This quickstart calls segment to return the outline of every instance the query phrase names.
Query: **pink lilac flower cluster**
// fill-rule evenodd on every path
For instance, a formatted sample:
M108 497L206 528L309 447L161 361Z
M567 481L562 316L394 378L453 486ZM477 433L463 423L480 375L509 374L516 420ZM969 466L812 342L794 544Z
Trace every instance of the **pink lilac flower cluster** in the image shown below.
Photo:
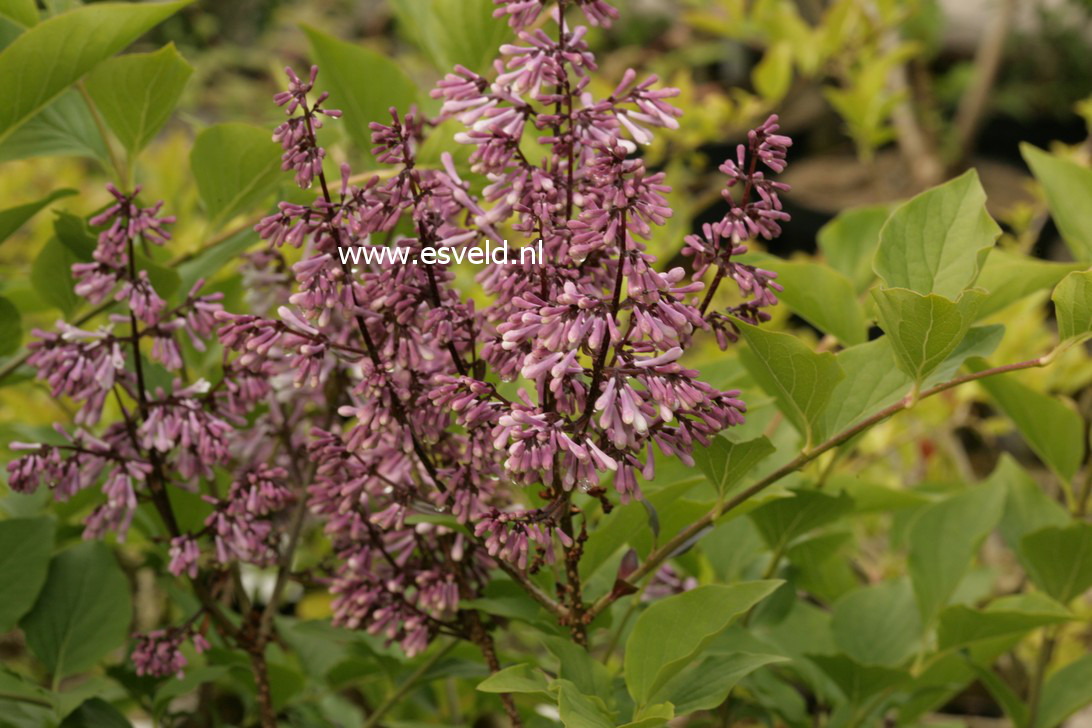
M163 203L143 208L137 201L139 188L126 195L112 185L107 188L116 201L89 222L101 229L91 262L74 264L75 290L93 303L112 299L122 305L109 308L104 324L90 331L59 321L54 332L35 330L28 361L56 397L66 396L78 405L73 429L56 426L59 444L11 443L23 455L7 465L10 488L26 494L45 484L61 502L97 484L102 494L85 520L84 538L102 538L112 533L123 541L141 504L150 504L162 519L170 537L170 572L197 580L204 552L210 569L222 570L237 562L265 565L278 560L275 520L296 498L291 489L271 432L293 432L294 416L277 407L254 408L269 401L276 373L271 366L239 368L225 362L223 377L215 386L202 379L188 380L183 358L184 345L204 353L215 335L222 293L203 294L200 280L174 306L155 287L144 270L138 269L136 251L149 242L161 245L171 239L166 227L174 218L158 216ZM139 673L162 675L178 673L185 664L177 648L186 636L179 629L151 633L139 639L133 659ZM169 486L204 492L213 509L203 529L191 534L180 529L166 491ZM216 470L238 473L227 494L215 495ZM167 371L171 387L151 384L151 367ZM294 440L284 448L299 448Z
M592 24L607 25L618 13L601 0L554 3L498 0L498 11L517 31L516 41L502 46L491 79L458 66L432 93L443 105L438 120L392 109L390 124L371 123L375 158L398 167L393 174L359 181L344 164L336 187L327 180L315 132L325 93L310 101L318 70L304 83L289 69L290 88L274 98L290 118L273 135L302 188L317 178L321 193L311 205L284 202L255 228L270 247L260 262L266 269L284 244L302 249L291 294L275 299L276 315L218 313L220 342L236 354L230 366L257 376L264 368L291 373L293 385L314 393L342 387L337 417L315 422L308 442L307 505L324 523L337 555L330 581L335 622L386 636L414 655L437 633L461 633L459 601L478 596L495 566L517 575L563 558L578 559L585 530L574 493L585 490L609 508L608 487L624 502L642 497L639 481L654 478L656 453L693 464L692 452L722 430L743 422L745 407L737 391L718 391L681 360L699 332L713 332L723 347L734 337L731 316L758 321L777 300L774 274L735 260L751 237L774 238L786 218L777 194L787 188L758 169L783 170L788 141L771 116L724 166L729 213L684 244L694 268L659 270L645 243L671 214L663 172L648 170L636 150L652 141L652 128L676 129L681 111L668 102L677 92L629 70L608 98L592 96L589 73L597 68L582 27L567 25L566 6L578 5ZM460 248L503 239L509 229L544 247L542 261L488 263L477 277L490 302L482 308L456 286L454 269L438 264L347 265L338 248L397 244L415 254L426 246ZM418 164L417 152L429 128L451 118L467 126L455 139L470 148L470 170L486 180L482 190L461 176L447 153L438 167ZM712 311L713 294L724 277L738 283L739 303ZM557 37L531 24L550 5ZM175 570L190 569L189 543L177 544ZM538 159L526 156L528 138L549 150Z
M185 627L171 630L155 630L147 633L133 635L136 643L132 653L132 659L137 676L167 677L172 675L182 678L188 662L181 650L182 644L189 638L197 654L202 653L209 649L210 645L201 633Z

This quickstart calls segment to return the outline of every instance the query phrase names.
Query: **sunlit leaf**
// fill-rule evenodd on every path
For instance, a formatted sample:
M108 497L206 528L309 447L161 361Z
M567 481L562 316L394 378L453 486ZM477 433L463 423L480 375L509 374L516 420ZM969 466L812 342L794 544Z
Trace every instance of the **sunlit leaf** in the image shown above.
M904 288L873 289L872 296L876 304L879 324L889 337L899 367L920 385L959 345L975 320L978 308L985 296L984 292L976 290L965 291L954 301L936 294L923 295Z
M98 3L77 8L40 22L20 35L0 53L0 78L5 78L5 103L0 104L0 142L69 86L99 63L131 43L150 29L188 4L189 0L161 3Z
M733 585L706 585L655 602L641 614L627 640L624 659L625 679L630 694L639 706L646 704L657 691L683 667L698 656L703 648L736 618L773 592L782 582L775 580L741 582Z
M817 354L796 337L788 334L768 331L742 322L737 322L749 348L741 355L747 368L763 388L777 399L782 411L810 444L814 441L814 434L835 387L845 376L834 355L828 352Z
M149 142L168 120L193 70L171 43L152 53L133 53L108 59L92 71L86 80L87 89L98 109L114 133L131 154L135 154Z
M1076 162L1047 153L1024 142L1020 147L1021 153L1038 181L1042 184L1051 215L1062 237L1076 260L1087 262L1092 261L1092 210L1086 202L1092 198L1092 169L1080 166Z
M875 269L888 288L905 288L923 295L934 293L953 300L975 283L982 265L1001 232L985 209L986 197L975 171L971 170L953 180L925 191L895 210L882 228L880 243L875 260Z

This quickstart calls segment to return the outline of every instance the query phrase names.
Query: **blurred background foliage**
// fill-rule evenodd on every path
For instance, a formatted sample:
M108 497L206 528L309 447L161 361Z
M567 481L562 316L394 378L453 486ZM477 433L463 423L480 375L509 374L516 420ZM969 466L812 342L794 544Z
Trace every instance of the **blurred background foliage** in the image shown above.
M776 111L794 142L784 180L794 187L784 197L793 220L768 254L790 289L771 326L795 331L814 347L836 350L849 342L826 331L816 315L827 303L808 270L790 262L822 263L845 277L867 321L873 318L866 290L876 281L869 262L891 205L975 166L1004 234L979 281L993 296L981 324L1004 323L1005 336L988 355L992 363L1014 362L1050 349L1055 335L1042 325L1051 289L1068 271L1083 268L1025 164L1021 141L1085 168L1092 164L1092 0L626 0L618 26L590 33L604 87L631 65L680 88L681 129L660 135L644 153L653 167L667 170L675 216L651 244L661 259L678 264L683 236L723 214L718 166L755 122ZM120 165L178 220L170 249L152 251L165 276L184 289L199 275L209 275L230 309L243 309L245 292L230 260L256 242L248 227L276 200L301 195L276 168L277 146L259 147L281 117L270 96L283 85L282 67L322 63L320 86L330 87L347 118L324 129L333 165L347 158L358 175L377 168L364 141L367 121L383 117L386 99L417 103L428 113L439 108L426 92L454 62L482 71L511 32L492 18L490 0L198 0L147 34L132 50L153 51L171 43L192 68L175 114L154 140L132 161L117 139L104 140L75 90L67 93L0 146L0 198L5 211L67 189L0 243L0 294L22 314L0 330L0 443L48 437L48 422L71 420L71 410L19 363L32 327L85 317L66 277L67 239L82 235L79 221L108 202L103 186ZM900 574L909 516L936 495L989 476L1008 452L1045 491L1061 499L1059 482L1033 443L978 386L953 390L871 430L835 468L839 452L791 482L830 480L875 501L873 511L787 555L794 566L818 559L808 587L829 604L860 585ZM286 702L315 689L303 676L322 673L328 687L292 709L349 725L362 725L360 706L374 706L417 667L372 639L335 634L318 622L285 624L286 651L273 661L278 693ZM492 698L454 688L455 681L481 679L482 669L458 649L425 667L424 690L406 697L400 725L459 723ZM722 525L680 561L680 569L699 578L729 579L752 573L763 548L746 518ZM715 384L739 386L751 408L745 435L766 433L790 457L797 437L738 360L709 348L694 362ZM158 694L147 710L161 711L204 679L222 686L198 701L227 725L246 712L246 666L216 653L201 674ZM1092 365L1084 348L1074 347L1052 366L1019 374L1019 382L1054 397L1087 422L1092 411ZM124 551L137 598L135 621L144 629L159 623L165 610L188 599L163 578L162 564L146 560L138 533ZM199 184L216 152L251 144L260 158L247 171L254 189L242 204L218 202ZM1019 588L1020 573L1001 550L987 548L963 588L967 602ZM969 677L958 690L921 699L911 719L932 710L999 716L995 699ZM782 684L756 678L748 690L784 706L783 720L792 722L810 708ZM295 592L284 618L325 618L326 592L320 587ZM87 503L76 499L54 510L61 520L58 541L79 538L77 518ZM458 154L450 126L439 128L421 156L434 164L444 149ZM666 486L689 475L681 466L661 469L653 501L670 502ZM0 638L4 663L24 667L29 659L17 637ZM691 493L659 528L678 531L701 498ZM1062 663L1089 650L1088 632L1057 647ZM125 680L115 675L77 694L121 694ZM0 48L20 32L0 1ZM8 515L32 514L42 503L0 498ZM43 12L64 12L78 0L45 0ZM317 564L325 549L316 537L304 559ZM263 574L251 573L245 582L260 596ZM221 122L250 124L225 136ZM1016 652L1031 659L1037 644L1024 644ZM1011 681L1028 681L1015 661ZM611 578L613 566L597 570L599 582ZM500 593L494 606L515 603Z

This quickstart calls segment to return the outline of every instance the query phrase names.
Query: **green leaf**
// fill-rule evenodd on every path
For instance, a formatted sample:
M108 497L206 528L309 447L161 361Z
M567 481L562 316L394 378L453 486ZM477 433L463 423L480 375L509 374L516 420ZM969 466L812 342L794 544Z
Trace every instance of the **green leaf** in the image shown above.
M860 664L896 667L904 663L919 650L923 634L923 628L911 585L904 579L894 581L887 581L855 590L842 597L834 605L831 626L836 644L841 651Z
M20 35L0 53L0 77L5 79L5 103L0 106L0 141L4 140L17 128L99 63L127 46L150 29L186 5L190 0L162 3L98 3L77 8L41 22Z
M132 725L121 712L110 704L100 698L95 697L85 701L62 721L59 728L131 728Z
M150 283L159 296L166 299L173 295L180 288L180 277L177 271L154 262L143 254L138 252L134 257L136 268L147 272Z
M868 290L876 276L871 265L880 240L880 232L890 213L890 205L877 205L841 211L836 217L821 228L817 235L817 244L826 261L830 266L850 279L858 293Z
M71 271L71 266L80 260L56 238L51 238L42 248L32 265L30 275L30 284L45 302L59 309L67 316L77 307L81 300L75 293Z
M214 223L221 223L259 203L276 184L280 167L279 147L270 141L269 132L260 127L239 123L224 123L206 128L197 135L190 156L191 168L207 212Z
M131 155L135 155L153 138L169 119L193 70L171 43L154 52L129 54L108 59L92 71L86 80L86 88L108 125Z
M775 499L759 506L747 514L757 527L764 540L771 549L777 550L782 549L804 534L835 521L852 511L853 505L852 499L844 493L834 496L815 490L798 490L791 497Z
M54 233L58 240L67 248L81 261L90 262L93 258L93 254L97 244L97 239L83 218L64 211L55 211L53 226Z
M1065 341L1073 339L1083 339L1092 334L1092 270L1081 272L1071 272L1056 287L1051 298L1055 305L1060 340Z
M50 565L46 582L33 608L20 622L29 650L41 660L56 681L66 676L89 668L125 641L130 624L132 608L128 581L110 550L100 542L83 542L55 556Z
M755 90L767 102L776 102L781 100L788 91L792 81L792 48L788 42L783 41L773 45L768 48L760 61L752 69L752 79Z
M808 659L815 663L826 675L832 679L852 706L860 706L869 698L883 691L897 686L909 678L908 672L880 666L864 666L843 655L807 655Z
M394 107L403 115L418 99L417 87L399 66L388 57L367 48L343 41L313 28L304 26L316 60L322 71L318 84L331 92L327 107L340 109L343 113L341 120L360 153L367 154L372 147L370 122L391 123L389 108Z
M804 263L783 261L771 257L762 262L762 267L775 271L784 290L777 295L791 310L825 333L833 335L845 346L867 342L867 326L864 313L852 284L847 277L832 268L812 262Z
M898 401L908 393L913 382L897 365L890 337L884 336L868 343L845 349L837 354L837 361L846 374L845 378L837 384L818 430L819 440L825 440ZM950 379L970 356L989 356L998 345L1003 335L1003 326L994 325L972 327L959 345L923 383L924 388Z
M2 723L5 727L12 726L27 726L31 728L52 724L46 722L47 708L55 699L53 694L32 682L27 677L11 672L6 668L0 668L0 697L0 715L4 716L1 720L13 717L15 706L22 704L31 710L40 711L40 716L37 722L26 721L21 723Z
M1086 262L1092 261L1092 211L1086 202L1092 198L1092 170L1081 166L1072 161L1045 152L1025 142L1020 146L1021 152L1036 179L1042 184L1049 209L1062 237L1076 260Z
M0 584L5 596L0 602L0 633L9 632L17 622L33 605L46 579L54 538L54 522L49 518L0 520Z
M889 335L898 366L920 385L960 344L976 318L977 309L985 297L985 292L971 289L962 293L956 301L934 294L922 295L906 288L873 289L872 296L877 306L878 324Z
M559 712L561 721L565 728L614 728L615 724L613 717L600 697L584 695L572 682L561 679L554 682L559 689Z
M1036 585L1061 603L1066 604L1092 587L1092 524L1079 522L1065 527L1054 526L1041 529L1026 536L1023 540L1021 549L1027 568L1029 576Z
M1005 491L996 483L987 481L922 509L910 529L908 537L909 547L908 568L924 621L928 623L945 606L963 577L981 543L1000 519L1004 503Z
M622 724L619 728L658 728L665 725L675 717L675 708L671 703L666 702L646 706L640 710L633 721Z
M233 261L259 240L258 234L250 227L204 251L178 266L177 270L181 279L181 288L188 292L199 279L210 280L229 263Z
M76 194L74 189L65 188L56 190L40 200L9 208L0 211L0 244L9 237L39 211L58 199Z
M776 450L767 438L763 436L750 440L739 442L726 434L713 438L708 447L696 446L693 452L694 459L704 474L716 488L719 495L723 496L727 493L760 462Z
M1015 726L1024 726L1027 722L1027 707L1008 684L995 673L992 669L978 664L971 659L969 655L965 655L966 664L971 669Z
M690 669L682 671L665 682L651 699L667 701L674 705L675 715L682 715L700 710L711 710L722 704L739 681L756 670L770 664L788 662L788 658L772 655L738 652L724 655L711 655Z
M441 73L450 72L457 63L481 74L488 71L499 47L513 36L505 22L497 22L492 13L496 6L491 0L392 0L390 4L406 34L426 54Z
M836 355L837 362L847 376L836 385L818 431L819 439L824 440L840 432L886 406L893 404L907 393L912 383L908 376L898 368L891 346L891 337L884 336L870 342L845 349Z
M815 431L835 387L845 376L834 355L828 352L816 354L795 336L766 330L741 322L737 323L749 347L741 357L747 369L763 388L777 399L780 409L804 437L807 444L813 444Z
M923 192L895 210L882 228L874 268L888 288L905 288L924 295L932 293L954 300L967 288L974 284L983 263L1001 232L985 209L986 197L975 171L970 170L958 178Z
M8 17L25 27L29 27L35 25L39 19L37 5L35 0L0 0L0 14Z
M546 677L541 671L529 664L520 664L505 668L493 674L477 685L477 690L488 693L539 693L546 694L548 690L548 683Z
M995 313L1037 291L1054 287L1069 273L1084 268L1082 264L1047 261L997 248L989 255L975 286L987 290L989 294L978 311L979 320Z
M104 165L109 165L109 151L85 100L76 90L66 90L32 118L20 126L0 144L0 162L46 156L78 156L98 160Z
M1040 701L1040 712L1035 724L1035 728L1052 728L1060 724L1067 718L1078 710L1092 703L1092 654L1085 654L1050 675L1044 683Z
M605 695L611 692L611 678L604 665L593 658L586 649L567 639L543 634L540 638L547 650L557 658L559 664L558 675L562 680L570 681L581 692L592 695Z
M733 585L705 585L653 603L638 618L626 642L624 661L625 681L630 694L639 706L647 704L658 689L699 654L708 643L730 625L731 621L770 594L783 583L779 579L738 583Z
M938 646L942 651L1000 637L1023 635L1038 627L1070 621L1073 617L1053 612L1032 612L1001 610L978 610L962 605L953 605L946 608L940 615L938 630Z
M1071 481L1083 460L1085 447L1083 420L1070 402L1034 390L1021 383L1011 375L995 375L978 380L978 384L983 388L1013 422L1033 451L1067 483ZM978 372L988 368L984 361L973 359L967 362L972 371Z
M1069 514L1058 502L1044 492L1037 482L1022 468L1010 454L1003 452L999 463L989 478L990 482L996 482L1006 490L1005 508L1000 525L1000 531L1005 542L1024 563L1022 544L1024 536L1049 526L1063 526L1069 523Z
M0 296L0 356L7 356L18 350L22 341L22 326L21 315L17 307L6 298Z

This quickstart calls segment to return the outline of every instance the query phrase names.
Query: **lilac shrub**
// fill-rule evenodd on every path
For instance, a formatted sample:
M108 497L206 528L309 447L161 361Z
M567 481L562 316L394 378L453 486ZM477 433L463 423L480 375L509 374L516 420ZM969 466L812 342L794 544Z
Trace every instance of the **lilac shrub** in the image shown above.
M667 101L677 93L629 70L609 98L594 100L587 88L595 63L580 26L570 27L555 7L556 38L529 26L543 6L537 3L510 3L498 9L518 31L517 42L503 46L492 81L459 66L432 91L444 103L438 120L393 110L390 124L372 123L374 155L397 172L356 185L346 164L337 188L330 186L319 162L326 156L316 137L327 94L311 100L318 69L304 82L289 68L290 88L275 98L289 116L273 136L284 147L283 166L306 189L317 177L321 194L311 206L284 202L255 228L270 245L302 247L293 292L274 318L219 313L223 345L239 353L235 366L271 365L293 370L295 385L318 390L340 375L346 400L332 424L311 429L308 451L317 468L307 490L310 509L323 520L338 557L330 585L336 623L397 639L409 655L422 650L434 635L465 630L458 602L479 595L494 565L520 575L562 557L574 570L588 526L573 498L574 490L588 492L610 509L609 484L623 503L642 496L639 481L654 478L656 452L693 464L692 450L725 428L742 423L746 408L737 391L719 391L679 361L698 332L710 332L725 347L734 336L732 316L757 323L777 300L774 274L737 261L749 238L774 238L786 218L777 195L787 187L765 176L783 170L789 141L770 117L724 166L730 208L724 219L685 241L695 266L661 271L644 244L670 215L663 172L650 172L636 153L655 127L675 128L681 111ZM425 247L459 248L502 239L509 228L546 251L542 261L488 263L476 278L491 301L481 309L453 284L454 272L443 265L348 266L338 248L390 244L418 253ZM470 169L488 181L477 195L446 154L441 169L418 165L416 152L427 128L454 117L468 128L455 139L471 148ZM583 639L579 582L557 585L576 636ZM712 308L713 293L725 278L737 282L740 302L724 310ZM607 22L615 13L604 2L580 3L591 22ZM464 530L409 518L451 513ZM534 162L520 148L532 137L550 151Z
M443 104L438 119L392 108L389 124L371 123L375 157L396 170L358 184L345 164L336 185L328 181L315 131L341 112L323 107L328 94L315 94L317 66L304 81L288 68L289 88L273 98L288 116L272 135L299 187L320 192L310 205L283 202L255 227L268 247L246 257L250 312L230 313L199 283L172 307L137 263L137 250L171 241L161 203L142 208L138 193L109 188L116 202L90 222L102 228L92 262L73 265L77 293L92 303L119 301L123 310L94 332L58 322L57 332L35 331L29 362L54 393L80 402L76 428L59 444L15 444L26 453L8 466L12 489L26 494L45 483L61 501L99 483L103 498L86 520L85 537L124 536L140 503L150 503L165 523L170 573L193 582L203 609L181 625L139 636L132 658L139 674L172 675L184 669L183 641L204 650L210 623L225 638L259 655L270 628L266 614L257 637L226 622L209 591L243 565L278 566L280 590L307 511L320 520L335 552L326 577L336 624L381 635L413 656L443 633L479 643L493 670L498 662L479 615L459 605L482 594L493 569L501 568L548 606L583 644L588 620L577 568L588 532L587 504L642 499L641 482L653 479L657 455L694 465L693 452L722 430L743 423L746 407L737 390L719 391L681 361L702 333L726 347L736 338L735 319L758 323L777 302L775 274L739 261L749 239L776 237L787 217L777 196L786 186L766 176L783 170L789 141L771 116L725 164L727 214L684 241L691 268L660 269L645 245L671 214L664 172L648 170L638 152L657 128L673 130L682 111L669 103L678 92L628 69L609 97L596 100L588 87L596 65L582 26L568 24L567 4L497 3L518 37L501 48L492 80L459 66L432 91ZM416 254L426 247L458 249L508 238L507 230L545 251L542 261L487 263L476 278L490 303L482 307L455 285L454 269L440 264L347 265L338 248L396 244ZM455 139L470 148L470 171L487 181L480 191L461 176L447 153L438 169L418 164L418 149L430 130L449 118L467 126ZM199 492L212 510L197 531L181 530L166 492L173 487ZM224 350L221 380L188 379L182 343L203 352L215 337ZM618 11L600 0L576 2L592 25L608 25ZM557 565L556 603L528 578L546 565ZM714 306L717 288L730 279L739 290L733 305ZM175 376L170 388L149 384L150 362ZM285 245L303 250L289 272L280 251ZM536 140L546 151L539 160L525 155L525 140ZM547 10L557 31L550 34L535 21Z

